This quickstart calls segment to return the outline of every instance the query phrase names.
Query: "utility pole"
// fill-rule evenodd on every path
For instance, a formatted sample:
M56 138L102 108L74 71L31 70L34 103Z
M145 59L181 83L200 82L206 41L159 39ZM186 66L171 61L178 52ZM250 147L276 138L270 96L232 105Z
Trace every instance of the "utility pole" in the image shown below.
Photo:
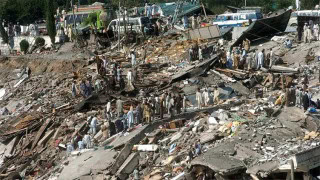
M120 26L121 14L120 10L121 6L120 8L120 2L122 1L119 0L119 7L117 20L118 26L118 51L120 51Z
M76 25L75 18L74 5L73 1L75 0L71 0L71 4L73 16L73 23L75 30L75 34L77 35Z

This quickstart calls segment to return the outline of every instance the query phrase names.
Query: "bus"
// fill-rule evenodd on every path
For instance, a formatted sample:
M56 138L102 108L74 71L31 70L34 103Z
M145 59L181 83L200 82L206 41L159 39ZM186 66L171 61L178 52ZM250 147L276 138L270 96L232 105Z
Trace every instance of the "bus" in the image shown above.
M138 17L134 18L128 17L130 18L126 19L126 26L129 31L132 26L132 30L138 33L141 33L142 27L143 26L148 27L148 29L151 25L151 22L149 18L147 17ZM120 28L120 33L124 33L124 23L123 18L119 18L121 19L115 19L111 21L108 27L108 29L112 29L115 32L119 30L117 28L119 24Z
M251 20L253 22L257 20L258 19L262 19L263 17L262 13L253 11L248 11L246 12L241 12L224 14L218 15L216 19L213 21L213 25L217 25L221 28L232 27L244 27L249 25L249 21Z
M289 22L288 21L288 26L294 26L292 27L298 26L298 18L296 17L301 16L307 16L320 17L320 10L303 10L299 11L296 11L291 13L291 16Z

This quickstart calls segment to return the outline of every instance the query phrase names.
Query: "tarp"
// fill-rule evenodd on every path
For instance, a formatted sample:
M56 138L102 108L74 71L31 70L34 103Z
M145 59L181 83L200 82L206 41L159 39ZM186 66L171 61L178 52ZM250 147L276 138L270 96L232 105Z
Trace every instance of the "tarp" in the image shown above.
M254 22L249 26L247 30L243 32L243 33L236 41L233 45L233 46L237 46L240 44L242 44L243 40L248 39L251 41L255 40L272 35L280 32L284 32L286 29L289 20L291 15L291 10L289 10L277 16L261 19Z

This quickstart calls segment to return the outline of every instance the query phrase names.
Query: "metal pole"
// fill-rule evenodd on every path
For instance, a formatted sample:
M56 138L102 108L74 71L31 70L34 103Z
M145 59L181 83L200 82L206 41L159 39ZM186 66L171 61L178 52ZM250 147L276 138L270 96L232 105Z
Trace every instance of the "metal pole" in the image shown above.
M71 4L73 15L73 22L75 30L75 34L77 35L76 25L75 18L75 14L74 9L73 0L71 0Z
M247 5L246 0L245 1L245 8Z
M294 180L294 164L292 159L290 160L291 170L291 180Z
M118 51L120 51L120 13L121 15L120 10L120 2L122 1L119 0L119 4L118 17L117 16L118 20L117 23L118 21Z

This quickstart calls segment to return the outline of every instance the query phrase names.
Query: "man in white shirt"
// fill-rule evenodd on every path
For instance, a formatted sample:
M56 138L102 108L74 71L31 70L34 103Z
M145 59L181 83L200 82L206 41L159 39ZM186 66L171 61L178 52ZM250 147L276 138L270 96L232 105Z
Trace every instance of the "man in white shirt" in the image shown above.
M198 89L196 93L196 98L198 105L198 109L201 109L202 101L202 95L199 88Z
M263 48L261 52L259 52L258 57L258 64L257 68L259 69L263 67L264 59L264 51L265 51Z

